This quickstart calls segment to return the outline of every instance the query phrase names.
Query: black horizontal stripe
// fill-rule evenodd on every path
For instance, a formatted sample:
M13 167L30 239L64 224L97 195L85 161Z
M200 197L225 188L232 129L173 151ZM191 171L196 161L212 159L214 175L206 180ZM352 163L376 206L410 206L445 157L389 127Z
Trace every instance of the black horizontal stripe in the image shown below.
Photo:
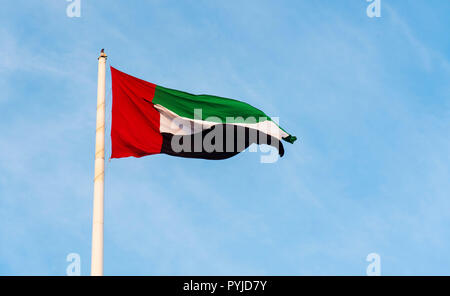
M163 140L161 152L169 155L188 158L194 158L215 160L226 159L234 156L248 148L252 143L261 144L266 144L277 148L281 158L284 154L284 149L283 145L278 139L255 129L241 126L225 124L218 124L194 134L188 135L174 135L170 133L162 133ZM211 148L215 148L213 152Z

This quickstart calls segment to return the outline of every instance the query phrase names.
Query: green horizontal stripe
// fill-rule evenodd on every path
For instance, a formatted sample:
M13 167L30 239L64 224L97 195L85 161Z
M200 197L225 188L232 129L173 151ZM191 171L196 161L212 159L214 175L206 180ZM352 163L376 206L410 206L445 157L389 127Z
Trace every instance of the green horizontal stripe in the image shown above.
M216 117L220 120L212 120L221 123L225 122L227 117L234 117L232 118L242 117L244 120L249 117L254 117L258 123L261 117L264 118L260 121L269 120L271 119L263 112L246 103L231 99L209 95L194 95L186 92L165 88L160 86L156 86L155 96L152 102L155 104L159 104L170 110L180 116L192 119L194 119L194 109L202 109L202 120L212 117Z

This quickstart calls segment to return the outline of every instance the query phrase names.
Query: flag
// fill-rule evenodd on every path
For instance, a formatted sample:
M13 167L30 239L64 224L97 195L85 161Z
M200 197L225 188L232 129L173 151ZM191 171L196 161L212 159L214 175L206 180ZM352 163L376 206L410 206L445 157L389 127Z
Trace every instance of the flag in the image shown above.
M262 111L246 103L236 100L209 95L195 95L185 92L167 88L136 78L111 67L112 83L112 120L111 131L112 151L111 158L136 157L162 153L174 156L207 159L225 159L240 153L252 144L266 144L277 148L280 156L284 155L284 148L281 139L294 144L296 137L289 134Z

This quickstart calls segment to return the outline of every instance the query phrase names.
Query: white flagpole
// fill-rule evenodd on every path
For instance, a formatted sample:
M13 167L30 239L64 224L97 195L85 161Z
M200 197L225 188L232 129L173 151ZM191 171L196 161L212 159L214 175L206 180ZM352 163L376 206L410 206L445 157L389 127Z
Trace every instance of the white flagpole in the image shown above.
M100 56L98 59L98 80L97 103L96 139L95 160L94 194L93 211L92 251L91 260L91 276L103 276L103 242L104 220L104 173L105 151L105 88L106 62L107 56L102 49Z

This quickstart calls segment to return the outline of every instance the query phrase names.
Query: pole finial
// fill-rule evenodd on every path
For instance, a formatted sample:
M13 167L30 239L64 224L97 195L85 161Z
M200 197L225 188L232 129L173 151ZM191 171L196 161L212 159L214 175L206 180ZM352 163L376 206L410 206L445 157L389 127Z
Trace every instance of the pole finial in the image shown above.
M98 58L106 58L107 56L105 53L103 48L102 48L100 53L100 57Z

